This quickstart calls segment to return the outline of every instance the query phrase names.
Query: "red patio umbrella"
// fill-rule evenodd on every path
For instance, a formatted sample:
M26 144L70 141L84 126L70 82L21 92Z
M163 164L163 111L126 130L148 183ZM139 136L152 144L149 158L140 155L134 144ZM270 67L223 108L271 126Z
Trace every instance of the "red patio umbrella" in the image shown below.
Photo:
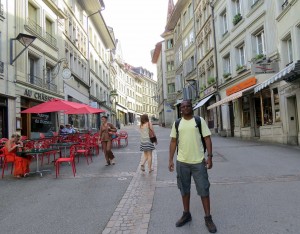
M66 100L58 99L52 99L48 101L37 105L33 107L27 109L21 112L22 113L42 113L53 112L64 111L68 111L80 108L86 106L85 104L75 103L77 102L71 102Z
M91 106L86 105L86 106L78 108L79 109L70 110L65 112L65 114L88 114L101 113L106 112L105 110L91 107Z

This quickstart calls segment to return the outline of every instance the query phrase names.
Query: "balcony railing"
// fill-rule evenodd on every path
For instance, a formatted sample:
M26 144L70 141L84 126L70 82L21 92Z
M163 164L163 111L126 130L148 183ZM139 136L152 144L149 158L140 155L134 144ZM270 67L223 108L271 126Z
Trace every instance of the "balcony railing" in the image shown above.
M29 18L28 17L27 23L28 27L34 31L36 33L41 36L42 36L42 30L41 26L40 26L33 20Z
M166 75L168 78L171 77L175 77L175 71L174 70L172 71L167 71Z
M177 93L169 93L167 96L167 100L169 101L173 101L176 100L177 96Z
M34 32L45 40L50 44L53 46L55 46L57 45L57 41L55 37L50 33L45 31L43 31L42 27L39 25L32 19L28 18L27 20L27 24L26 26L32 30Z
M34 85L41 87L43 87L43 79L42 79L31 74L29 74L28 77L28 82Z
M57 85L56 85L52 83L47 83L43 85L45 86L44 87L49 90L55 92L57 92Z
M45 33L46 39L51 45L56 46L56 40L50 33L46 32Z
M57 92L57 85L53 84L53 83L46 81L39 77L35 76L31 74L29 74L28 77L28 82L33 85L38 86L51 91L53 92Z

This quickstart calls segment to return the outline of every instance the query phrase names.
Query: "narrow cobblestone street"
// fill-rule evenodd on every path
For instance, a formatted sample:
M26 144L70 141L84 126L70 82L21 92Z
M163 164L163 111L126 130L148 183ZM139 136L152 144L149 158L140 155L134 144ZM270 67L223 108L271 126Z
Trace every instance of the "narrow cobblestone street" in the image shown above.
M129 146L113 149L116 159L117 165L106 167L102 152L99 157L95 156L89 166L82 158L77 164L77 172L74 178L68 164L62 166L60 175L56 180L53 165L45 165L44 169L51 169L53 173L45 174L42 178L35 176L20 180L15 180L7 170L4 177L0 182L0 221L1 233L12 234L29 234L42 233L46 234L61 233L67 234L126 233L170 234L177 233L208 233L204 223L202 205L193 185L191 196L191 211L193 220L181 228L176 228L175 223L182 213L181 197L176 184L176 173L170 173L167 168L168 164L168 150L170 129L155 126L159 142L153 157L154 171L149 174L146 166L146 173L140 170L141 153L139 149L139 137L138 126L128 126L124 128L129 134ZM299 147L266 143L258 141L243 140L236 138L225 138L213 136L214 167L210 171L212 214L218 229L218 233L227 234L236 234L245 233L250 234L289 233L298 234L300 208L298 204L298 192L300 188Z

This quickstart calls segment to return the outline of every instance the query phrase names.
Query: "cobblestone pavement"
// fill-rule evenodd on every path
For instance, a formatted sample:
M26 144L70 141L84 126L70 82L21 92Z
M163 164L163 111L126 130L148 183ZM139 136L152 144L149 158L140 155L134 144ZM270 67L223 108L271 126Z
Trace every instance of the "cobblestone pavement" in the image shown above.
M154 170L152 173L148 173L147 167L145 172L141 172L140 167L138 167L136 172L132 179L132 180L120 202L114 212L102 233L103 234L121 234L131 233L146 234L150 220L150 214L152 206L156 184L157 170L157 155L156 151L153 151L153 160L152 162Z

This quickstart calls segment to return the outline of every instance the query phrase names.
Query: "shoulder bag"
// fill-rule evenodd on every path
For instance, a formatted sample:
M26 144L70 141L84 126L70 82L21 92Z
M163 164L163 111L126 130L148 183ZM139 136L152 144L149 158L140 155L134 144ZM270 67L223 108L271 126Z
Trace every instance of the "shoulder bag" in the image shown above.
M150 129L150 126L148 122L149 133L149 137L151 142L153 143L157 143L157 138L153 130Z

